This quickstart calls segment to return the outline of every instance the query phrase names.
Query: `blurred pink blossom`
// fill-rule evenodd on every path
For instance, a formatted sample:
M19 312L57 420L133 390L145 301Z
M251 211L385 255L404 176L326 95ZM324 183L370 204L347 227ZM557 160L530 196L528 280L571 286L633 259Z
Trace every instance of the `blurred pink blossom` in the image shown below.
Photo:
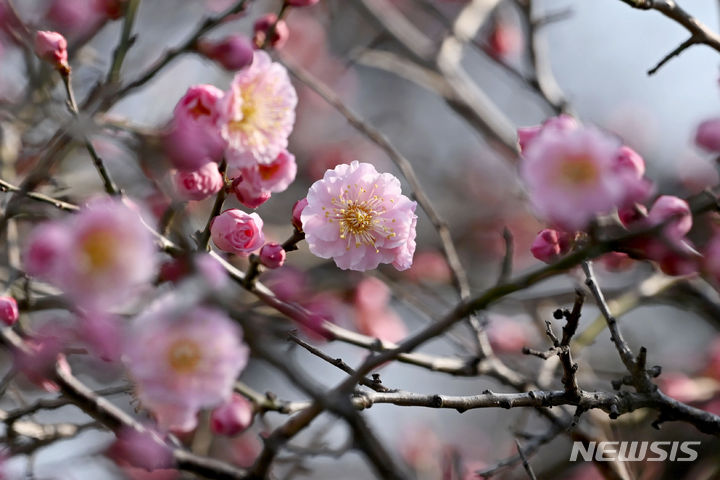
M37 227L39 231L32 234L25 256L29 271L39 272L38 275L61 288L78 303L87 308L94 309L117 305L128 299L137 288L145 286L154 274L156 262L154 239L143 223L139 214L116 199L102 198L91 202L78 213L60 222ZM45 268L39 267L42 259L49 261ZM48 241L59 240L59 245L48 245ZM52 238L45 238L41 235L48 232L52 233ZM60 233L57 228L63 229L65 233Z
M197 411L202 408L214 407L230 399L234 382L247 363L249 349L241 342L241 330L221 311L204 307L196 307L192 310L179 312L172 310L171 305L144 314L135 321L125 347L124 359L137 388L138 398L156 417L160 426L167 429L186 431L195 428Z
M333 170L328 170L323 178L312 185L307 196L308 204L302 212L301 219L310 251L321 258L333 258L338 268L363 271L376 268L381 263L392 263L399 271L411 267L415 247L416 203L402 194L399 179L388 173L379 174L371 164L354 161L349 165L339 165Z
M315 5L320 0L285 0L285 3L291 6L298 7L305 7Z
M416 254L414 258L412 266L407 272L408 276L412 281L419 282L426 282L442 284L450 282L452 276L450 268L444 255L438 251L434 250L425 250Z
M616 207L624 204L627 200L627 192L640 190L644 180L628 173L628 169L618 167L618 152L621 146L617 139L593 127L559 128L546 126L531 140L523 151L523 160L521 166L521 175L527 186L530 200L536 212L554 226L570 231L580 230L586 227L597 215L609 213Z
M487 328L487 333L492 346L496 353L504 353L517 354L521 352L522 348L530 343L530 333L525 325L509 317L495 315Z
M105 455L123 467L138 468L147 471L167 470L173 467L174 463L171 450L163 441L159 434L151 430L139 431L129 427L124 427L117 432L115 442L106 450Z
M574 130L581 126L575 118L565 114L558 115L560 116L550 118L540 125L518 128L517 133L520 149L523 154L531 142L533 142L542 131L555 131L560 132Z
M214 243L220 250L241 255L248 255L262 246L265 241L263 231L263 222L257 213L248 214L238 209L227 209L211 221L211 236Z
M256 51L252 65L236 73L229 91L224 95L221 104L221 116L222 134L228 143L227 158L229 171L258 164L272 164L281 152L287 148L288 138L293 129L297 96L285 68L278 63L273 62L265 51Z
M359 332L389 342L398 342L407 336L407 330L401 319L391 308L389 304L390 298L390 290L385 283L374 277L366 277L356 287L354 303L355 307L355 322Z
M554 229L543 229L537 236L533 242L531 248L531 252L535 258L546 263L551 263L561 256L568 252L572 243L572 234Z
M202 200L217 193L223 188L224 184L223 175L219 172L217 163L213 162L208 162L197 170L177 171L173 174L173 180L177 194L183 199L197 201Z
M702 148L710 152L720 152L720 118L714 118L702 122L697 128L695 138L695 143Z
M165 151L173 165L180 170L197 170L211 161L219 162L223 155L226 144L220 133L218 104L224 93L212 85L197 85L189 88L187 92L180 100L174 110L174 116L169 129L164 138Z

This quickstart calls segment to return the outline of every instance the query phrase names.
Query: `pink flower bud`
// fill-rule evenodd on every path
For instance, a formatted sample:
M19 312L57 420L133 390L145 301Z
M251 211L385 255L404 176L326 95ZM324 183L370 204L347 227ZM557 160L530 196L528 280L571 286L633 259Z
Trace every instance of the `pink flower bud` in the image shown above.
M657 199L651 208L648 215L648 220L651 225L658 225L665 222L673 218L665 228L664 233L668 240L680 240L689 232L692 226L692 217L688 203L686 201L674 196L663 195Z
M293 206L292 211L292 224L298 231L302 231L302 227L301 216L303 210L308 204L307 198L302 198L296 202Z
M698 126L695 137L695 143L702 148L711 152L720 152L720 118L713 118L715 119L710 119L703 122Z
M232 186L232 190L239 202L249 208L255 209L264 203L270 198L272 194L270 191L259 189L252 183L245 180L243 176L238 176L233 181Z
M235 34L227 37L220 41L216 42L205 40L200 41L197 48L200 53L208 58L217 62L226 69L231 71L243 69L252 63L254 55L254 50L250 39L243 35L239 34Z
M642 205L637 204L618 209L618 215L621 222L625 227L629 227L639 221L644 220L647 216L648 212L646 207Z
M285 3L290 6L297 7L303 7L315 5L320 0L285 0Z
M275 242L270 242L263 246L260 252L260 261L265 267L273 269L281 267L284 263L286 258L286 252L281 245Z
M233 436L245 430L252 424L254 411L253 404L243 396L238 394L233 394L230 401L217 408L212 412L210 421L212 430L215 434L229 436Z
M570 234L556 230L550 229L544 229L536 237L531 247L531 252L534 257L546 263L550 263L568 251L570 246Z
M182 199L199 201L204 199L217 193L223 188L224 182L223 175L219 172L217 163L209 162L197 170L191 171L178 171L173 175L173 179L177 193Z
M247 255L261 247L264 244L263 223L262 219L255 213L248 214L238 209L229 209L214 218L211 223L211 236L214 243L220 250L241 255Z
M19 316L19 312L18 307L16 300L12 297L8 296L0 296L0 320L8 326L12 326L17 320Z
M38 31L36 35L34 47L36 55L40 58L52 64L59 71L65 73L69 72L68 56L67 51L67 41L60 33L48 31Z
M522 33L515 25L505 21L499 21L494 24L491 32L488 38L488 46L489 54L496 58L504 59L508 57L514 57L521 51L523 42Z
M645 173L645 163L643 158L636 152L628 146L622 146L618 151L616 162L616 170L627 172L632 174L638 178L641 178Z
M267 43L274 48L281 48L287 42L289 35L289 28L283 19L278 20L277 14L269 13L257 19L253 26L254 34L253 41L257 48L261 48ZM274 25L271 37L268 40L267 38Z

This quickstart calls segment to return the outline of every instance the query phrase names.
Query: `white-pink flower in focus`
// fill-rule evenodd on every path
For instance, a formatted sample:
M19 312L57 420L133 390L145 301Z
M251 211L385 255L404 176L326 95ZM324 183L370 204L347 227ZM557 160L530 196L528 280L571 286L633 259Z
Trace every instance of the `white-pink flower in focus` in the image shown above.
M263 221L257 213L248 214L238 209L227 209L211 221L211 237L214 243L220 250L241 255L248 255L254 251L262 247L265 242L263 231Z
M173 165L180 170L196 170L202 167L209 161L219 162L223 155L226 145L220 131L219 100L225 95L222 91L211 85L198 85L189 88L185 95L181 98L174 110L174 114L169 131L165 136L164 141L165 151Z
M196 413L201 409L214 407L228 401L231 396L235 380L247 363L248 350L241 340L241 331L224 312L211 308L197 307L189 311L178 312L166 307L149 312L136 319L126 345L124 359L137 388L138 397L142 404L154 414L161 428L187 432L196 426Z
M338 268L362 271L376 268L381 263L391 263L399 270L405 270L411 266L415 248L416 203L402 194L399 179L388 173L378 173L373 165L354 161L326 172L323 178L310 187L307 197L308 205L302 210L301 219L303 228L310 251L321 258L333 258Z
M251 65L237 73L228 92L223 96L221 111L222 135L228 143L227 156L228 166L230 170L251 166L255 164L271 164L287 146L289 136L292 131L295 120L295 109L297 102L297 95L285 68L278 63L273 62L265 51L256 51Z
M208 162L197 170L187 171L177 171L173 173L173 181L176 192L181 199L198 201L209 197L217 193L223 188L224 182L223 175L219 172L218 165L214 162Z
M28 248L24 257L28 271L32 272L63 290L77 303L92 310L117 305L128 299L135 290L146 285L154 275L156 262L154 239L144 224L139 213L117 200L104 198L92 202L76 214L62 221L38 226L31 236ZM43 259L48 261L44 269L41 264Z
M568 231L583 230L596 215L608 213L617 206L625 202L628 185L626 170L617 167L618 150L621 145L617 139L593 127L579 127L570 129L545 128L524 148L521 174L527 186L530 201L538 214L553 225Z

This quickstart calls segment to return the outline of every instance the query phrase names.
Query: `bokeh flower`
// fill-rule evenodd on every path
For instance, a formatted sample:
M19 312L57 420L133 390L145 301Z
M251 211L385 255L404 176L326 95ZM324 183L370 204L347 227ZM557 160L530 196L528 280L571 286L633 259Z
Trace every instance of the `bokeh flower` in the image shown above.
M235 380L247 363L249 349L241 342L241 330L221 311L205 307L196 307L189 311L177 312L169 303L136 319L126 345L124 359L137 388L138 397L144 406L154 414L162 428L183 431L191 430L196 424L196 414L199 409L214 407L230 399Z
M224 186L224 181L223 176L218 169L218 165L214 162L208 162L197 170L181 171L176 171L173 175L173 181L176 192L181 199L199 201L218 193Z

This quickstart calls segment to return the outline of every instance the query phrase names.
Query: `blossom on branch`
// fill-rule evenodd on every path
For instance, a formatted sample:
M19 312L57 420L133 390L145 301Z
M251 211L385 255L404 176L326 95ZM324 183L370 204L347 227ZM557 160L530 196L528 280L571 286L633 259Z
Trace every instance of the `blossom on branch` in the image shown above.
M416 223L415 202L402 195L400 181L389 173L378 173L373 165L354 161L350 165L344 164L326 172L323 178L310 187L307 197L308 204L303 210L301 216L302 225L310 251L321 258L333 258L338 268L362 271L376 268L380 263L391 263L399 270L405 270L411 266L415 248Z
M138 398L156 417L161 428L183 431L191 430L196 424L196 412L202 408L214 407L230 399L235 380L247 363L248 350L241 340L241 332L223 312L211 308L196 307L189 311L177 312L166 305L154 311L150 311L135 320L125 351L124 360L137 387Z

